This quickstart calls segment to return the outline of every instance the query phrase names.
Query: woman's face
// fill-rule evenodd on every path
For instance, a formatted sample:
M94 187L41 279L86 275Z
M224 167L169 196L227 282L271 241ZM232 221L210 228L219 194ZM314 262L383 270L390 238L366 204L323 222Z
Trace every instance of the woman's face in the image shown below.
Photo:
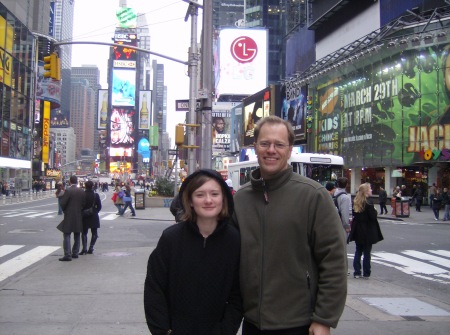
M372 189L369 185L369 187L366 192L366 197L368 197L372 196Z
M206 182L200 187L193 192L191 201L191 205L194 211L199 219L206 219L217 218L222 210L223 204L223 196L222 189L218 182L212 179L211 179Z

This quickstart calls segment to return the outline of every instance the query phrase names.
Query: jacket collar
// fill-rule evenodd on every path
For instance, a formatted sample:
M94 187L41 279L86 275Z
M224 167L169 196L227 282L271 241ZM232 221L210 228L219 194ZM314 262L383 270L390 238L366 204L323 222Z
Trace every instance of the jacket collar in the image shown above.
M264 190L264 187L268 191L276 190L281 187L289 181L293 172L293 168L289 164L289 167L273 176L271 179L265 180L261 177L260 168L258 168L251 173L250 178L253 189L258 190Z

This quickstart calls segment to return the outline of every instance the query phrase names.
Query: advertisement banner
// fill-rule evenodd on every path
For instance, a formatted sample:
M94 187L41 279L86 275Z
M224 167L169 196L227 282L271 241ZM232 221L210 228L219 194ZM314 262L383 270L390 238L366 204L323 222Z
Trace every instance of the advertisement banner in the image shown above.
M150 126L149 133L149 139L150 147L154 147L152 148L158 147L159 143L159 127L157 126Z
M251 95L267 86L267 58L267 30L263 29L245 29L227 28L221 30L219 38L220 43L219 50L220 74L216 83L216 91L217 95L226 94Z
M150 125L151 117L151 96L151 91L140 91L139 94L139 129L142 130L148 130Z
M112 74L113 79L112 80L113 83L111 105L115 107L122 106L135 107L135 94L136 88L135 84L136 80L136 71L129 69L113 69Z
M51 78L45 78L44 75L45 70L44 69L44 62L39 60L38 65L38 70L36 92L36 99L46 100L52 102L52 108L56 108L60 106L61 96L61 81L58 81ZM70 119L69 115L62 115L68 120Z
M97 129L102 130L106 129L108 116L108 90L98 90L98 107L97 105L98 110L97 117L98 115L97 125Z
M281 101L282 99L281 113L280 117L285 120L290 122L293 128L297 140L305 138L306 130L306 117L307 95L307 86L297 87L288 83L281 87Z
M269 116L272 107L271 104L271 90L269 87L243 100L243 107L244 113L243 117L244 123L244 146L250 146L254 144L254 128L256 123L262 118Z
M135 112L134 109L113 108L112 110L110 126L110 132L111 146L116 147L133 147L135 140L134 138L135 134L133 122L133 117Z
M314 104L317 111L318 123L315 149L319 152L329 152L342 155L348 167L395 165L410 165L431 160L446 161L450 160L450 64L449 53L450 45L441 44L419 49L407 50L376 63L370 64L330 83L317 88Z
M217 154L230 151L230 141L231 119L231 109L237 105L237 103L215 102L212 107L212 150L213 154Z
M49 151L50 129L50 102L48 101L44 101L43 104L43 119L42 140L42 160L45 164L49 162Z

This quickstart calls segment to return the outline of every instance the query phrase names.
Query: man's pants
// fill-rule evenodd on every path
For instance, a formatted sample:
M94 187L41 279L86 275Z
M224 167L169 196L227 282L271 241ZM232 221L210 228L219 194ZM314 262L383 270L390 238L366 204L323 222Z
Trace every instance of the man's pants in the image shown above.
M261 335L265 334L270 335L308 335L310 325L299 327L286 329L274 330L259 330L257 327L250 323L244 320L242 330L242 335Z
M71 233L64 233L63 236L63 240L64 256L67 257L72 257L72 255L78 255L80 246L80 232L74 232L74 244L72 250L71 247Z

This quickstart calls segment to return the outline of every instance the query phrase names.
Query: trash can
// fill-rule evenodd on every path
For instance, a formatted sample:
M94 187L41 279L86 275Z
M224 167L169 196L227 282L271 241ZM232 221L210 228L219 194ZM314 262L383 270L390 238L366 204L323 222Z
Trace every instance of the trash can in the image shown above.
M397 198L393 197L392 196L391 201L392 215L395 216L396 216L396 199Z
M134 194L135 200L135 209L145 209L145 190L141 189L142 190L135 190L135 196Z
M410 207L409 203L410 199L409 197L399 197L401 198L396 198L395 203L395 216L404 218L410 216Z

